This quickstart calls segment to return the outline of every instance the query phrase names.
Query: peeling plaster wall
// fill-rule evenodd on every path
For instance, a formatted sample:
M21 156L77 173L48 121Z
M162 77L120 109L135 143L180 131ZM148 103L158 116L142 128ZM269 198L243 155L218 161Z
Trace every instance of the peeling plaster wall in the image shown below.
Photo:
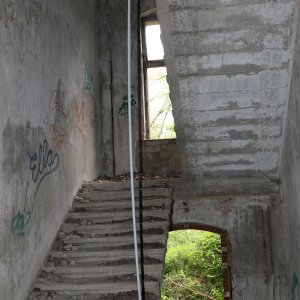
M299 1L231 0L157 0L158 14L162 29L162 34L177 136L185 182L182 195L175 197L173 223L191 222L220 227L229 231L233 292L233 299L300 299L299 267L299 182L299 131L297 127L299 113L299 37L295 48L295 22L299 23L295 13L299 8ZM280 175L280 196L276 192L277 179L270 183L274 187L259 194L264 188L264 180ZM239 196L224 196L231 195L231 191L238 191ZM258 183L252 185L252 179ZM259 196L248 196L253 193Z
M143 147L142 151L143 159L142 157L143 167L143 174L153 176L163 175L172 176L181 176L181 162L178 150L176 139L163 139L161 140L147 140L143 141L142 146ZM136 156L136 166L139 166L139 156ZM137 153L138 153L139 149L136 149Z
M174 204L172 221L174 225L185 223L197 223L202 225L213 226L227 230L230 244L228 251L231 270L232 290L234 300L251 300L255 299L264 300L274 300L273 291L272 250L271 238L270 234L271 212L272 204L276 196L270 195L254 195L240 196L236 195L220 196L206 196L194 198L189 198L178 195L175 188Z
M287 120L283 152L281 157L279 173L281 183L280 186L280 199L274 207L273 227L274 237L274 266L276 274L276 299L300 299L300 263L299 259L300 251L300 241L299 237L300 227L300 133L299 129L300 111L300 49L300 25L299 21L300 3L298 0L296 10L298 14L297 27L297 35L294 58Z
M106 1L100 1L101 11L99 42L101 51L100 64L100 91L102 107L101 109L102 139L102 153L103 175L108 176L118 175L129 172L128 139L128 115L124 98L127 94L127 1L121 0L108 0ZM139 158L136 152L139 135L138 111L139 107L138 82L138 56L137 5L137 0L132 0L132 33L132 62L131 66L132 70L132 93L135 103L132 107L133 152L134 157ZM154 0L141 0L141 14L156 7Z
M282 145L283 127L286 115L286 104L288 99L292 61L293 39L293 21L294 1L237 0L223 1L189 0L157 0L158 14L162 28L162 39L165 50L165 59L168 71L168 80L171 87L171 97L174 111L175 127L184 167L183 171L186 179L191 180L198 178L218 178L260 176L272 176L276 174L277 165Z
M100 89L102 108L102 113L101 117L103 138L102 142L103 154L103 175L110 176L122 174L129 171L129 158L128 154L129 150L128 137L128 112L124 99L127 95L127 1L119 0L114 1L109 0L107 1L100 1L101 10L100 29L100 40L99 40L101 52L100 63ZM137 2L132 0L132 94L137 104L138 103L137 86L138 82L137 67ZM138 110L132 106L133 151L138 137Z
M98 9L96 0L83 1L79 0L33 0L29 1L15 0L3 0L0 4L0 67L1 71L0 86L1 93L0 128L0 166L0 299L11 300L25 300L28 291L46 255L76 191L84 179L94 179L101 171L98 167L96 134L100 138L97 121L97 113L99 109L97 58L97 21Z

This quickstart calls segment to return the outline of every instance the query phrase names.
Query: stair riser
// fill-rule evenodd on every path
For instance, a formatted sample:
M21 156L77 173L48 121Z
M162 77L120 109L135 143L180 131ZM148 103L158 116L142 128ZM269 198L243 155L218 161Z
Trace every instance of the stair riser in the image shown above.
M113 243L124 243L122 242L129 243L133 243L133 237L131 234L130 236L126 236L112 237L112 236L97 238L79 238L63 239L64 243L69 244L73 243L76 244L89 244L89 243L93 244L98 243L103 245L106 243L110 244ZM166 237L163 235L145 235L144 237L144 241L145 243L156 242L166 241ZM138 236L138 240L139 242L139 238Z
M97 233L101 234L102 233L106 234L113 233L120 233L127 232L132 229L132 223L128 223L130 224L118 224L98 225L78 225L76 224L72 225L68 224L63 226L61 228L63 232L68 233L72 231L76 231L79 233ZM168 223L166 222L154 222L152 223L143 223L143 229L145 230L149 229L158 228L165 230L169 229L168 228Z
M92 200L84 199L79 199L74 201L73 206L74 207L123 207L123 206L127 207L131 207L131 199L127 198L129 199L119 200L105 200L101 199L93 201ZM171 201L170 202L170 198L156 198L154 199L148 199L150 200L143 199L142 204L143 207L154 205L170 205ZM136 198L135 204L136 202L136 207L139 207L139 202Z
M68 217L70 219L89 219L98 218L103 217L101 218L108 220L106 219L114 220L117 218L132 218L131 211L127 211L129 212L115 212L95 213L70 213ZM146 217L156 217L167 218L169 214L169 211L165 210L166 211L160 211L152 210L150 211L143 211L143 216ZM137 219L138 217L138 211L137 213Z

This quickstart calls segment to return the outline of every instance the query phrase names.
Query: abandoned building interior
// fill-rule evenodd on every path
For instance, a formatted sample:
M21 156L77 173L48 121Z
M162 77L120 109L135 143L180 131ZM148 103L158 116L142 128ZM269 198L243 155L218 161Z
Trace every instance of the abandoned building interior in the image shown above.
M172 230L193 229L215 232L221 236L224 300L300 300L300 131L297 124L300 119L300 37L300 0L131 0L131 95L128 94L127 59L127 0L0 0L1 103L0 120L1 151L0 204L0 300L83 299L137 299L137 275L135 270L129 181L125 180L129 170L128 110L131 106L134 171L138 175L135 184L138 244L144 299L160 299L168 232ZM154 104L162 101L155 93L153 78L163 79L163 93L171 95L158 110ZM158 127L155 121L161 118L163 126Z

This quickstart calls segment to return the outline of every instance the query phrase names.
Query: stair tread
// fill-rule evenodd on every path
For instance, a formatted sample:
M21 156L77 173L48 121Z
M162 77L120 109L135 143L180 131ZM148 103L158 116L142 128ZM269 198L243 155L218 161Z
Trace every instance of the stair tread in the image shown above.
M73 251L69 252L59 251L54 251L49 254L53 257L69 258L88 257L105 257L116 256L114 257L123 256L130 255L130 254L134 255L134 252L131 250L124 249L126 250L120 250L100 251L91 252L85 251ZM144 249L144 255L158 255L162 253L164 253L165 249Z
M69 243L95 243L108 241L109 242L115 241L117 242L121 242L126 241L124 242L130 241L128 242L133 242L133 238L132 235L128 235L130 236L110 236L94 238L72 238L68 239L68 238L63 239L64 242ZM167 238L161 235L148 235L150 236L145 235L144 237L144 241L154 240L157 241L161 241L166 239Z
M102 191L108 190L110 191L115 190L119 190L130 189L130 182L128 181L118 181L120 182L114 181L102 181L100 182L92 182L84 183L82 186L83 189L98 189ZM155 180L151 180L143 181L142 184L142 188L143 190L150 189L168 189L168 187L166 187L166 182L171 181L181 181L180 177L179 179ZM140 182L135 180L134 183L135 190L139 189L140 186Z
M130 204L131 206L132 201L130 197L126 198L102 199L101 198L92 200L84 198L78 197L74 199L74 205L82 204L101 205L108 204L106 205ZM170 197L165 197L167 196L161 197L162 196L157 197L153 197L149 196L147 197L143 197L142 201L142 205L143 204L147 205L159 203L170 202ZM139 200L136 196L135 201L136 205L139 205Z
M89 191L88 190L86 191L79 192L78 191L77 196L84 199L94 199L98 200L105 199L112 199L112 200L116 199L121 200L125 198L126 199L131 199L131 194L130 190L120 191L105 191L105 192L97 190L93 190ZM153 198L158 198L163 196L168 197L170 196L170 191L168 190L163 189L158 193L154 193L150 190L143 191L143 197L151 196ZM138 193L135 194L135 199L138 199L139 197Z
M121 212L113 212L113 216L112 217L112 212L92 213L86 212L88 213L77 212L71 213L67 216L70 218L77 218L81 219L88 218L109 218L113 219L117 217L131 217L131 211L125 212ZM162 210L156 211L152 210L154 211L143 211L143 216L165 216L169 214L169 211L167 210ZM137 213L137 217L138 219L138 215Z
M108 231L115 231L132 229L133 226L131 221L128 223L120 223L98 224L92 224L88 225L76 224L67 223L62 226L61 229L62 232L71 231L85 232ZM143 222L143 229L159 228L161 227L166 228L164 227L168 226L168 221L163 221L165 222Z
M111 293L112 294L129 291L133 291L137 289L136 283L127 282L123 283L117 282L119 283L90 284L67 284L53 283L49 284L43 283L36 283L35 287L42 290L53 290L60 291L58 290L79 291L92 291L96 293L103 294ZM145 282L146 289L156 293L157 292L158 282Z
M71 266L49 267L45 267L41 268L46 272L53 273L79 273L83 272L88 273L108 274L113 272L116 273L125 274L136 271L134 263L130 265L119 265L111 266L89 267L75 267ZM151 264L149 265L145 264L145 272L158 271L160 271L162 267L162 264L154 264L156 265Z

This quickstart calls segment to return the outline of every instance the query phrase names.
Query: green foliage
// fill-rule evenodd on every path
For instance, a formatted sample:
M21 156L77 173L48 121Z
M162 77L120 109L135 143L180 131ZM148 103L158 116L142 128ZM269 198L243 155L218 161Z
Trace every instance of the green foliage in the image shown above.
M223 299L223 285L222 270L221 247L221 241L219 235L207 232L196 230L183 230L169 233L168 248L166 256L166 260L162 294L162 300L191 300L212 299L219 300Z
M169 87L166 78L166 68L154 68L148 73L149 87L150 90L155 90L154 94L150 100L150 106L155 108L156 111L154 115L151 113L151 123L150 125L151 139L155 139L176 138L176 135L174 127L174 120L172 114L172 106L171 101L169 95Z

